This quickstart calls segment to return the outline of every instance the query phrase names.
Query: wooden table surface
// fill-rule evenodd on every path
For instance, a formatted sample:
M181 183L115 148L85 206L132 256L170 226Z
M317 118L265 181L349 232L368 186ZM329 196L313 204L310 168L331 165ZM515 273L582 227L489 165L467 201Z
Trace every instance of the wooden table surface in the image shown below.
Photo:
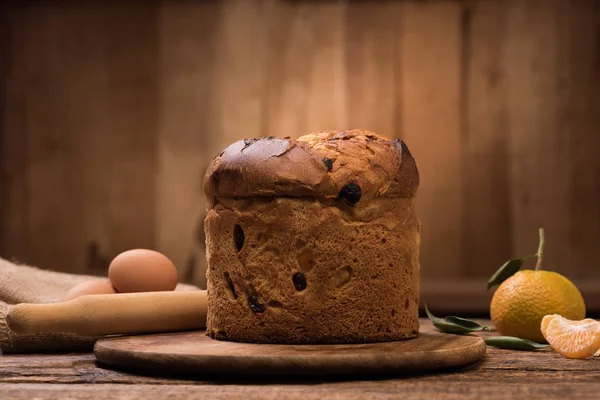
M423 399L442 398L446 399L515 398L565 399L571 397L581 399L600 398L600 357L589 360L568 360L549 349L536 352L524 352L494 349L488 346L487 354L481 362L458 371L368 380L357 376L353 381L281 380L275 382L252 380L221 381L197 380L174 377L147 376L102 368L96 364L92 353L52 355L0 355L0 399L152 399L167 398L171 400L194 398L221 399L358 399L362 398L377 399L406 398ZM430 322L423 320L424 325Z

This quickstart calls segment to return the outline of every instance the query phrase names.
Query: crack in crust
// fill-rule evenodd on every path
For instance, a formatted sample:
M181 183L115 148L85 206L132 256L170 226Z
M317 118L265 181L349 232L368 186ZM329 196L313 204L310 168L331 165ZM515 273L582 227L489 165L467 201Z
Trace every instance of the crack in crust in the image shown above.
M343 187L353 181L360 187L362 195L360 201L353 206L358 208L367 206L370 201L379 197L394 197L407 198L414 197L419 184L419 175L417 165L405 143L399 139L393 140L369 131L356 129L343 131L322 131L303 136L296 140L271 137L241 140L229 146L212 161L205 176L204 187L209 209L214 206L216 197L311 197L325 199L336 199ZM336 160L333 164L323 162L323 160Z

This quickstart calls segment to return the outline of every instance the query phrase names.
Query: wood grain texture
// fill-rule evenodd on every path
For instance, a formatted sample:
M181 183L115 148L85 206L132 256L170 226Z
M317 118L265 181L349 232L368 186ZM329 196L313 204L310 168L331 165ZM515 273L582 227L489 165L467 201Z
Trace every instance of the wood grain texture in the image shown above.
M534 1L522 2L516 1L510 3L508 16L506 58L507 72L509 76L508 97L510 120L508 127L509 150L511 157L509 168L511 200L513 256L521 256L535 253L538 241L537 228L546 228L545 268L568 274L571 250L567 244L569 240L569 187L570 141L561 128L559 113L562 94L559 73L558 41L560 36L557 26L559 1Z
M155 196L157 161L156 148L157 144L158 84L158 68L156 60L158 55L157 12L155 7L149 7L140 2L116 4L109 8L106 29L108 51L107 68L109 81L111 126L106 135L111 154L108 194L109 216L105 219L108 226L109 252L113 256L132 248L153 248L155 244L154 234L156 201ZM141 42L138 37L144 38Z
M289 136L295 138L307 133L306 118L308 108L309 82L311 70L311 62L315 56L313 51L317 45L317 40L315 22L315 13L311 5L300 2L285 2L276 1L268 3L269 29L267 68L266 98L266 135L271 136L284 137Z
M65 58L61 57L61 50L69 47L72 41L61 42L61 28L68 19L68 15L59 13L51 6L37 5L25 16L24 27L20 32L24 37L25 45L14 50L25 53L20 56L26 60L26 78L19 89L24 92L27 101L22 114L13 116L20 119L26 139L25 145L28 167L25 179L27 187L27 196L25 202L28 217L25 227L27 245L33 256L28 261L35 265L45 261L55 259L70 265L73 271L82 271L84 265L77 265L79 260L83 261L83 249L77 234L79 222L77 208L73 210L74 218L68 218L67 214L71 206L76 206L75 201L69 201L77 195L71 177L73 146L70 136L69 116L65 116L64 111L68 106L68 98L63 90L69 83L68 74L59 74L55 76L53 72L68 68ZM70 250L68 242L77 244L75 251ZM64 236L57 235L55 231L59 226ZM47 267L53 268L57 265L53 263Z
M5 113L6 105L5 106L8 74L8 61L11 57L10 50L11 43L10 34L11 15L13 12L6 4L0 4L0 54L6 55L0 59L0 121L6 121ZM2 211L4 207L6 195L6 184L4 183L7 179L3 164L0 162L0 255L2 252L2 244L4 240L3 236L4 232L3 225L4 216ZM4 137L3 133L5 128L4 124L0 122L0 159L4 160Z
M220 14L219 25L214 37L215 43L215 70L213 91L214 113L210 120L210 135L207 135L208 143L208 154L211 160L225 147L239 139L263 136L264 128L265 98L264 94L266 69L266 39L267 35L265 13L266 1L249 2L242 0L229 0L222 3Z
M560 35L558 43L559 75L558 79L562 92L559 112L562 134L569 142L567 159L569 160L568 179L569 240L566 246L569 248L569 265L565 267L571 277L584 280L597 278L594 267L600 265L600 248L597 244L600 236L600 203L597 199L600 192L600 159L596 151L600 148L600 102L597 97L600 92L600 7L597 1L582 1L574 8L563 2L559 4L558 28Z
M105 7L93 2L84 6L66 5L64 9L53 4L36 5L18 11L21 18L18 31L13 32L14 61L24 60L15 72L22 77L10 81L9 101L17 109L10 113L7 123L13 126L7 148L26 157L19 188L11 188L11 197L21 195L8 203L26 211L8 208L14 219L23 211L27 218L19 221L23 234L23 241L29 255L25 261L47 268L74 272L105 273L106 261L98 265L101 252L111 255L132 247L152 247L154 198L153 187L155 132L153 116L156 112L155 93L156 70L153 66L153 34L152 8L120 6ZM132 32L148 36L149 40L141 44L137 43ZM18 150L21 137L24 149Z
M48 398L93 399L168 399L177 400L208 396L212 399L242 399L249 398L272 399L308 399L312 400L331 399L396 399L400 397L428 400L435 398L441 398L453 400L488 398L501 399L525 398L530 399L564 399L565 393L578 398L595 398L600 385L593 381L595 374L587 375L585 381L565 381L579 375L575 373L565 374L553 374L539 380L528 379L529 374L524 372L517 376L507 380L503 374L501 381L496 375L469 381L436 381L430 380L420 381L415 379L372 382L360 381L353 383L332 383L315 385L299 383L295 384L271 384L219 385L186 383L175 385L142 384L138 385L120 384L101 385L93 384L74 385L62 384L9 384L3 386L4 393L12 399ZM550 384L555 376L562 382Z
M400 28L398 22L401 17L401 4L397 2L369 2L350 2L347 7L345 38L345 54L348 120L347 126L351 128L364 128L380 133L389 137L394 137L396 133L396 118L395 114L396 106L396 57L394 45L397 39Z
M105 217L111 209L107 206L111 177L107 171L111 170L112 150L106 139L112 129L111 93L109 88L110 72L107 66L107 51L110 47L107 34L97 34L104 31L103 26L106 20L111 17L111 11L97 5L90 4L85 7L72 8L69 12L63 13L54 6L51 11L45 12L59 19L55 40L60 44L61 65L48 69L46 79L53 80L55 75L59 75L62 86L55 89L53 95L66 102L58 106L63 110L55 110L58 116L63 114L64 126L60 127L68 136L64 153L56 156L65 163L59 179L66 187L67 192L54 194L54 189L31 182L30 187L40 187L51 192L50 196L59 196L60 208L48 223L49 246L55 246L73 254L73 260L61 260L48 267L59 269L58 262L64 262L70 270L92 274L104 274L107 268L110 246L110 231ZM52 233L62 226L62 219L73 223L68 228L69 243L64 243L60 236ZM33 226L30 232L30 243L34 246L43 239L38 236L39 227ZM35 204L31 203L31 210L37 210L45 201L45 197L41 192ZM31 141L37 141L47 133L38 130L31 132ZM55 142L61 144L61 139L56 137ZM39 260L39 265L44 265L43 260ZM41 214L48 212L42 209Z
M196 374L201 377L211 373L221 377L234 376L297 376L354 375L375 376L385 374L411 373L461 367L479 360L485 353L486 345L479 337L442 334L430 325L421 328L418 338L404 341L361 344L333 345L287 345L251 344L221 341L209 338L204 331L109 338L99 340L94 347L94 354L100 362L114 366Z
M563 399L567 396L594 399L600 387L599 360L580 361L566 359L551 350L544 350L533 353L488 348L484 360L471 366L452 372L408 375L400 378L384 377L374 380L368 380L361 376L355 376L350 380L339 381L323 379L258 380L254 378L239 378L226 381L172 374L164 377L153 375L131 374L120 370L100 368L92 354L44 355L8 355L0 357L0 379L3 397L14 399L53 398L93 399L98 398L107 399L129 398L133 399L154 398L185 399L198 396L219 399L241 398L290 399L356 399L365 398L388 399L403 397L418 399L445 398L449 399L484 398L508 399L517 398L548 399ZM429 322L422 320L423 326Z
M348 127L346 75L344 36L346 25L347 2L316 2L313 6L312 16L314 27L314 39L315 43L310 60L310 71L307 86L308 87L305 132L311 132L322 130L343 128Z
M402 37L399 52L402 93L401 107L402 121L401 138L405 140L419 167L421 179L417 209L422 223L421 262L421 276L425 279L431 278L440 279L464 274L463 236L463 201L461 168L463 149L462 144L460 104L461 60L461 8L457 2L404 2L400 23L402 27Z
M545 226L548 238L546 266L580 282L598 281L600 218L600 163L598 159L600 115L598 54L599 8L595 0L355 1L224 0L209 2L170 1L118 2L10 2L2 5L0 85L0 256L56 270L103 274L111 257L130 247L153 247L167 254L177 265L181 279L205 286L205 263L202 226L204 202L200 188L205 166L222 148L241 138L268 135L297 137L312 130L360 126L405 139L420 165L422 180L417 207L423 222L422 274L424 287L442 288L451 277L455 289L441 289L436 301L462 308L474 297L457 289L486 278L506 259L536 251L538 227ZM485 295L479 295L475 307L486 312Z
M217 28L220 15L220 4L206 1L200 5L189 2L161 3L160 12L160 66L161 74L159 93L160 98L158 136L158 171L155 196L157 204L156 224L154 228L157 249L170 258L177 267L181 279L205 288L206 282L206 264L203 225L205 206L202 184L202 179L206 165L213 156L209 151L210 124L213 107L211 100L213 89L215 44L213 40L213 33Z
M269 30L266 85L266 134L282 137L288 136L295 137L318 130L347 128L351 126L347 110L348 93L346 73L347 65L345 36L349 5L343 3L321 2L309 4L302 2L271 1L267 3L267 13L270 23Z
M464 112L462 172L464 196L463 200L464 236L463 248L468 276L489 278L511 255L511 237L510 200L509 184L507 171L509 155L507 147L508 110L507 99L507 76L504 63L506 40L506 7L500 2L476 2L463 8L463 78Z
M23 118L13 118L24 114L26 106L26 95L21 89L23 79L27 79L27 70L18 66L26 62L27 58L22 50L26 43L26 38L18 34L18 29L23 29L26 25L26 15L18 9L14 9L4 5L2 29L3 35L3 42L2 47L5 51L2 63L3 76L2 81L2 101L0 139L0 196L1 200L0 217L0 251L3 257L20 260L25 260L31 256L27 248L26 234L27 230L27 186L26 177L28 168L26 146L27 140Z

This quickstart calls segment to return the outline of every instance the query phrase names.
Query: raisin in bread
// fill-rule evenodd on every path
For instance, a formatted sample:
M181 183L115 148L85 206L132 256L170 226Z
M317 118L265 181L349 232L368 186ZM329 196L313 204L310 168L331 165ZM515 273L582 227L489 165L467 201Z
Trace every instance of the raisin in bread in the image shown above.
M261 343L350 343L390 341L414 337L418 332L420 224L415 213L415 195L419 182L417 166L404 142L387 138L365 130L317 132L294 140L271 137L238 141L228 147L212 161L205 176L204 187L208 203L208 211L205 223L208 264L208 301L207 334L217 339Z

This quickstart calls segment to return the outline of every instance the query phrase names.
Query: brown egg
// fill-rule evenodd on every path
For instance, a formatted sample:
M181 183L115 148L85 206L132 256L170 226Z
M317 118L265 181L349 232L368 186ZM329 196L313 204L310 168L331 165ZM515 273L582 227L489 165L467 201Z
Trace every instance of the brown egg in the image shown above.
M110 263L108 274L110 282L117 291L123 293L138 292L161 291L170 291L175 289L178 280L177 271L173 263L167 257L160 253L152 250L140 249L133 249L120 254Z
M75 286L65 293L61 300L62 301L66 301L74 299L83 295L104 294L112 294L116 293L114 289L108 280L96 280L94 281L87 281L79 284Z

